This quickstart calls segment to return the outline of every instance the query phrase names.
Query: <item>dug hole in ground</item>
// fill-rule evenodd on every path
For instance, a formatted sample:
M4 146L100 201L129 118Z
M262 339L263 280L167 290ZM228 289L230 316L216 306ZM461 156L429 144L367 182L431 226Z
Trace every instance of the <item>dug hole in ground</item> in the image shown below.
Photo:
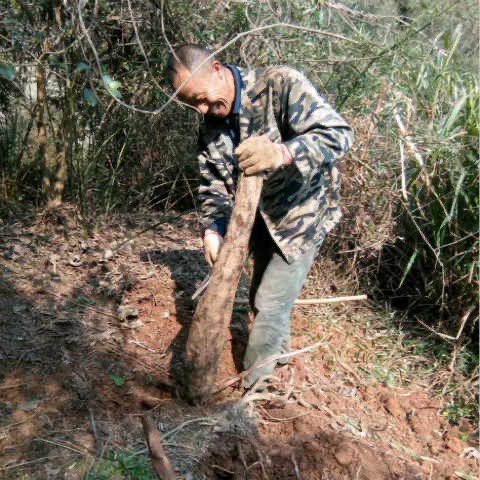
M445 414L446 400L441 394L441 385L451 372L435 364L428 351L414 351L403 342L409 334L394 327L389 313L366 302L294 308L292 319L292 349L301 349L320 341L317 349L291 358L289 366L276 370L271 393L242 397L238 382L224 389L220 388L239 374L248 328L248 313L245 306L236 306L217 374L218 393L211 407L191 407L177 398L176 377L182 368L182 356L194 307L190 297L207 272L194 216L186 215L148 229L163 218L151 214L126 217L100 225L96 232L86 237L73 211L66 209L57 218L26 218L2 225L0 295L2 317L0 333L0 479L154 479L140 420L146 406L150 408L167 454L180 479L302 479L307 480L466 479L477 478L479 455L474 425L462 418L454 425ZM303 290L302 298L358 294L351 278L320 253ZM238 296L247 297L247 277L241 280Z

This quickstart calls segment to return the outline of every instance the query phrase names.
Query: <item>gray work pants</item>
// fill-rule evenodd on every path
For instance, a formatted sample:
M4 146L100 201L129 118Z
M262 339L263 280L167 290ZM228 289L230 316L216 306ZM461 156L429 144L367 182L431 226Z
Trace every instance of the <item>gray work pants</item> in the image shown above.
M244 360L244 368L248 369L260 363L269 356L288 352L290 348L290 316L293 305L300 292L317 252L318 248L312 248L291 263L287 263L266 229L263 220L257 219L252 236L251 249L254 269L250 291L250 303L255 313L255 319L250 334ZM277 362L273 361L266 365L256 369L244 379L244 387L249 389L261 376L272 374Z

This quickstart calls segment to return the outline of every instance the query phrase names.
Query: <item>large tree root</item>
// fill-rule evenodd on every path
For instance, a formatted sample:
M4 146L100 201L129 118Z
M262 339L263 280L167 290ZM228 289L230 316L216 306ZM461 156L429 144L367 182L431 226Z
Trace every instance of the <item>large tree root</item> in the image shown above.
M235 295L243 263L246 257L251 233L263 184L263 178L259 176L242 176L239 181L234 205L223 247L213 269L211 280L205 292L200 299L195 312L187 341L183 380L183 393L187 400L193 403L199 403L208 400L212 393L219 359L224 346L225 334L231 317Z

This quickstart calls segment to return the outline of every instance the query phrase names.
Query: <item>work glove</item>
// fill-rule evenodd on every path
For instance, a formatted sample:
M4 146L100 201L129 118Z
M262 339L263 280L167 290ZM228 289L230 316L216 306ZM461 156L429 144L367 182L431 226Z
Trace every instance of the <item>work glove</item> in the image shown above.
M223 244L223 238L218 232L211 230L207 229L204 234L203 243L205 259L211 268L216 261L218 257L221 248Z
M292 159L285 145L272 143L266 135L251 137L242 142L233 152L238 155L239 163L239 167L243 170L246 175L253 175L265 171L272 171L284 165L291 163Z

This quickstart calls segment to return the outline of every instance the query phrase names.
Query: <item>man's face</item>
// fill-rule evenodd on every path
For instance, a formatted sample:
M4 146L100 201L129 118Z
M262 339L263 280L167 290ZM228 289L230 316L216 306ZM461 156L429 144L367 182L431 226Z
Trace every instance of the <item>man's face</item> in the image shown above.
M228 82L233 82L233 78L229 78L226 71L218 61L201 68L192 76L188 69L180 67L178 70L173 82L173 87L176 91L180 85L188 78L187 82L182 88L178 95L179 99L193 108L198 112L204 115L213 116L223 118L227 117L231 110L234 98L234 85Z

